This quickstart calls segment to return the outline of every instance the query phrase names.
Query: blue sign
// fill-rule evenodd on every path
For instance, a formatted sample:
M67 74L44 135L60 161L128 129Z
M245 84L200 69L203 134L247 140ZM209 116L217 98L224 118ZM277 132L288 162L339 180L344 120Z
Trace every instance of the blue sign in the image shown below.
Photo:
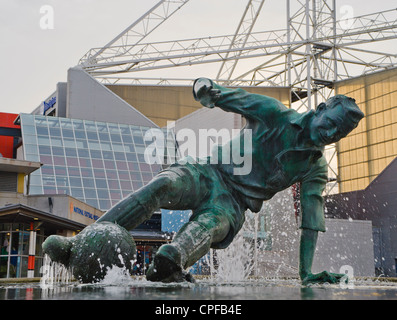
M44 108L43 115L45 115L46 111L52 107L56 104L56 98L55 96L53 97L47 102L44 101L43 104L44 102Z

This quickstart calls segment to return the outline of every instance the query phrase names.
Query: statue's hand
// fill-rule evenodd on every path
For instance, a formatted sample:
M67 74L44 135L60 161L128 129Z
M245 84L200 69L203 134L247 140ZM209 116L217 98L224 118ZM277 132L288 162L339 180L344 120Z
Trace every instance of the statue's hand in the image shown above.
M200 103L204 106L210 108L214 108L216 101L220 98L221 92L219 89L214 89L211 80L204 78L200 78L195 81L193 88L193 93L196 100L201 102Z
M302 279L302 284L305 285L320 283L329 283L333 284L342 282L343 280L346 284L348 282L348 278L347 278L346 274L340 274L332 273L325 271L323 271L323 272L315 274L310 273Z

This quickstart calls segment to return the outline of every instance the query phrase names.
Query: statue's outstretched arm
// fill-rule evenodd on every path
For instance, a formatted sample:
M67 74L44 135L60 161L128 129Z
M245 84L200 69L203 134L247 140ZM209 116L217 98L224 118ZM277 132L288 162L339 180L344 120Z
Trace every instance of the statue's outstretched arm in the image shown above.
M195 99L201 103L204 107L212 108L216 106L226 111L240 114L247 118L259 120L263 120L278 112L287 108L282 103L275 99L267 96L250 93L240 88L227 88L219 85L207 78L198 78L193 85L193 94Z

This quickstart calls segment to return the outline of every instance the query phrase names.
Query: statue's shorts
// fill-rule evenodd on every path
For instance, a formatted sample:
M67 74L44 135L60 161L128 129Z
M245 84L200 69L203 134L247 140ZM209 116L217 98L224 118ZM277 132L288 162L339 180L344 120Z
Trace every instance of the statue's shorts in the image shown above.
M238 195L225 182L221 174L214 165L197 163L190 157L188 162L176 163L159 173L156 178L166 177L174 180L177 185L181 188L180 200L168 209L183 210L191 209L193 213L189 221L193 221L203 214L212 214L217 217L221 216L227 219L230 225L229 234L220 242L211 244L211 248L218 249L226 248L232 241L241 228L245 220L245 212L246 208Z

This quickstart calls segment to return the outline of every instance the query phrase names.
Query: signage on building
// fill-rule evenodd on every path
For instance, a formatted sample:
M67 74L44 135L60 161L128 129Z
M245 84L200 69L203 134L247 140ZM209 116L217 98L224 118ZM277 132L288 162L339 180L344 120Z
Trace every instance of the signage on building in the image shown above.
M56 103L56 96L52 97L48 102L44 101L43 104L44 102L44 108L43 115L45 115L46 111L53 107Z
M77 206L72 203L70 203L70 213L74 213L94 221L94 222L99 219L99 216L93 213L83 209Z

